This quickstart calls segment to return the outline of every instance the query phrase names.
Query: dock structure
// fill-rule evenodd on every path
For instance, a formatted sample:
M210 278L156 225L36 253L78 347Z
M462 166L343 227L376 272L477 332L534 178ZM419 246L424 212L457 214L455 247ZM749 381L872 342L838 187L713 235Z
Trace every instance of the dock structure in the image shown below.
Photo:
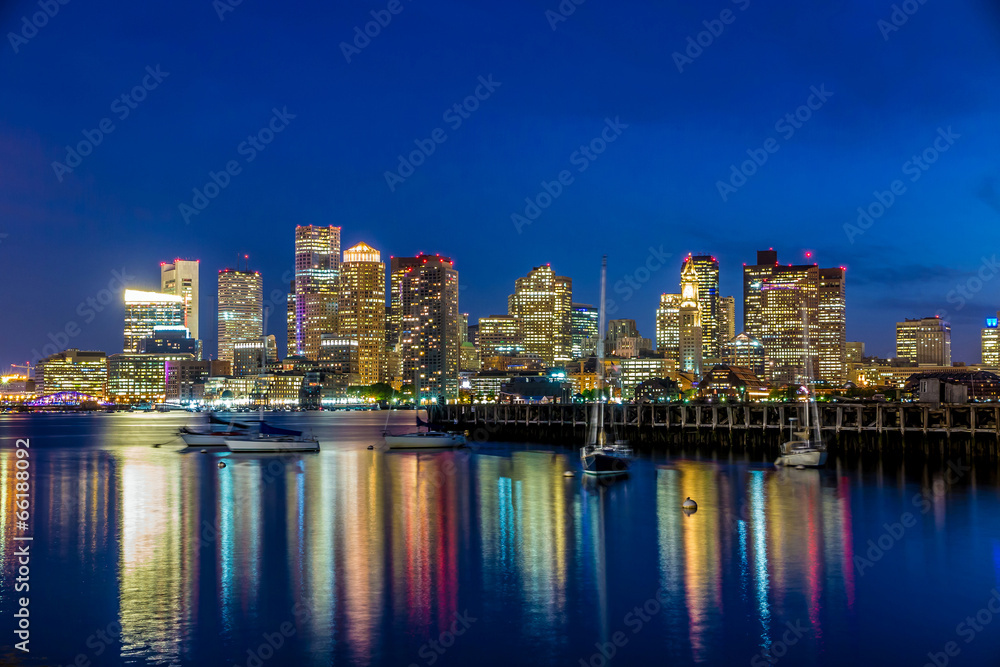
M808 407L805 403L673 403L669 404L607 404L603 406L605 427L631 439L636 443L673 441L691 434L730 434L744 440L748 437L758 442L777 442L787 437L791 417L803 425ZM892 439L903 443L919 436L958 436L978 441L991 440L988 449L995 451L1000 443L1000 403L936 404L872 402L868 403L821 403L816 406L822 433L837 436L877 436L880 441L886 436L900 436ZM475 440L499 440L509 438L546 442L582 436L592 413L593 404L454 404L430 408L431 420L440 427L466 429Z

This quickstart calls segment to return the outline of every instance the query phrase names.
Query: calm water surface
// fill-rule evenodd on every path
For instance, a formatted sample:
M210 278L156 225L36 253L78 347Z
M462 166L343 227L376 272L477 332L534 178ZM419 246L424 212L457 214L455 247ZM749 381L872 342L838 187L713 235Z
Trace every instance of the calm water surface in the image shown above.
M602 485L581 477L575 449L485 442L468 450L430 453L367 451L368 444L380 445L386 412L275 415L273 423L310 428L324 441L322 453L305 455L204 455L169 440L190 414L0 415L0 612L0 663L24 665L428 665L767 665L764 655L785 665L925 665L933 653L955 665L1000 664L1000 617L987 608L1000 582L1000 484L996 462L954 471L940 465L834 459L824 471L777 471L766 462L664 454L639 458L628 478ZM14 439L30 437L32 492L30 600L31 654L13 649L15 596ZM688 517L678 507L687 495L699 501L699 511ZM392 414L404 431L414 413Z

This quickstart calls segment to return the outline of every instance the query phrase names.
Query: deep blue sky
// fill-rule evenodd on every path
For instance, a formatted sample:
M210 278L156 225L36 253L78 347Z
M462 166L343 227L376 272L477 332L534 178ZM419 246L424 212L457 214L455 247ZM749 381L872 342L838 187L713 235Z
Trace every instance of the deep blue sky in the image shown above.
M946 310L954 326L955 359L977 362L980 321L1000 308L1000 280L987 280L961 309L949 292L966 283L1000 247L1000 12L994 2L929 0L886 40L876 22L890 19L893 2L806 0L794 4L748 0L702 3L587 0L553 31L544 13L559 2L516 0L500 4L402 0L403 10L348 64L339 46L388 1L295 5L244 0L221 21L211 1L96 3L73 0L15 52L6 36L0 48L0 265L3 269L0 363L22 362L71 320L81 327L71 346L120 351L122 309L118 301L87 324L76 306L105 288L117 268L136 276L135 286L157 287L160 261L186 257L202 259L202 327L207 351L214 353L215 273L244 252L264 275L266 292L288 288L280 279L291 267L295 224L341 224L345 247L364 239L388 256L436 251L453 256L462 279L461 308L474 317L504 311L515 278L546 262L574 280L574 300L596 302L601 253L609 254L609 296L618 300L617 317L634 317L649 337L660 292L676 291L681 257L692 250L720 258L723 293L741 297L741 270L759 248L776 247L783 262L801 262L809 249L821 265L848 266L848 340L865 340L874 354L891 355L895 320ZM390 192L383 173L439 126L449 137L406 182ZM203 212L186 225L177 207L234 158L243 169ZM517 234L510 216L565 168L575 179L536 221ZM715 184L771 136L781 148L724 203ZM871 228L850 243L843 227L897 178L908 189ZM51 165L106 117L116 129L60 183ZM236 151L240 142L266 125L275 106L297 116L251 164ZM727 7L735 18L681 74L671 57ZM660 246L674 257L626 302L613 286ZM489 74L502 85L455 131L441 116ZM574 150L598 136L608 116L629 126L582 174L570 161ZM914 184L902 171L904 162L931 145L942 127L961 136ZM157 65L170 74L122 121L110 106ZM834 93L788 140L774 123L807 101L812 85ZM2 33L22 30L22 17L39 11L34 2L0 4ZM284 325L270 328L283 341Z

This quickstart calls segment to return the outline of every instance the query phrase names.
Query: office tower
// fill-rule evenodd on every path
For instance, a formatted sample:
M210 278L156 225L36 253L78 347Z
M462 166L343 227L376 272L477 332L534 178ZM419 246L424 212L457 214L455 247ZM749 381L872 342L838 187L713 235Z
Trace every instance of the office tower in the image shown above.
M515 292L508 297L508 314L515 318L524 349L527 354L539 357L545 365L551 367L563 365L571 360L572 347L571 324L572 300L572 283L571 278L556 276L549 264L532 269L525 277L515 279Z
M701 301L699 295L699 277L696 271L694 263L690 257L684 263L681 275L681 298L679 310L680 329L679 333L680 371L700 376L702 369L702 365L704 346L701 318Z
M680 334L680 314L681 294L661 294L659 307L656 312L656 348L663 353L665 357L679 362Z
M124 293L125 315L123 351L133 353L139 350L140 341L151 336L155 326L184 326L185 315L184 297L156 292L126 289Z
M254 340L240 340L235 342L233 347L232 374L237 377L246 377L255 376L268 371L267 364L275 364L278 360L275 335L267 335Z
M636 326L635 320L629 319L617 319L608 321L605 344L605 355L628 358L638 357L642 351L652 351L652 340L641 337Z
M359 343L357 339L331 334L324 334L321 338L321 347L318 359L320 367L337 375L342 376L343 380L339 385L345 387L363 384L360 380L360 362Z
M294 336L296 353L314 361L319 355L322 333L335 333L341 256L340 251L340 239L341 227L296 226L295 237L295 327Z
M751 337L761 341L773 366L771 380L777 383L801 383L806 381L808 360L812 367L812 378L839 386L846 380L846 324L845 273L843 268L821 269L816 265L779 265L776 252L772 250L758 251L756 265L744 266L744 331ZM803 338L808 327L809 342ZM809 349L810 359L805 358Z
M916 319L907 319L896 324L896 355L898 359L924 366L951 366L951 328L949 323L935 316Z
M34 376L36 391L40 396L62 392L77 392L93 397L98 400L104 400L106 393L107 371L107 358L105 352L85 351L71 348L40 360L34 365Z
M344 252L343 259L340 269L340 290L338 308L338 334L343 337L355 339L358 343L360 381L362 385L370 385L386 380L384 365L386 351L385 276L385 264L381 262L380 252L365 243L359 243Z
M179 353L146 354L136 353L120 353L107 357L107 397L110 401L121 404L130 404L163 402L166 397L166 364L170 362L185 361L194 361L194 355Z
M390 285L389 306L386 315L386 372L394 386L412 383L412 377L404 380L403 375L401 325L403 312L402 297L402 288L403 278L410 270L419 267L422 263L422 257L390 257Z
M575 303L571 305L571 355L573 359L578 359L596 354L596 348L598 332L599 309L589 304Z
M766 376L766 354L763 344L759 341L750 337L745 333L740 333L722 346L721 353L722 362L727 365L748 368L760 379Z
M1000 327L998 327L998 321L1000 321L1000 311L995 318L986 318L986 325L981 331L981 359L982 365L991 368L1000 368Z
M191 338L200 340L199 315L199 274L200 260L187 260L175 259L173 263L161 263L161 292L165 294L171 294L185 298L185 325L189 329Z
M715 257L708 255L689 255L684 262L692 264L697 277L703 345L703 359L719 357L719 264Z
M295 281L291 280L286 305L286 357L296 356L298 352L296 341L296 310L295 287Z
M857 364L862 363L865 355L865 342L849 342L851 341L845 343L846 362L849 364Z
M463 344L469 341L468 333L469 321L469 313L460 313L460 339Z
M262 278L259 272L246 270L225 269L218 272L218 359L231 362L234 360L234 346L237 341L258 341L264 335L263 318L263 295Z
M402 378L404 384L413 383L420 399L444 400L457 397L461 349L459 315L458 272L450 259L439 255L420 255L415 258L403 258L409 266L400 277L400 304L401 316L400 327Z
M494 315L481 318L478 323L478 350L482 370L503 370L507 367L505 360L514 357L523 355L524 349L517 321L514 317L505 315Z
M847 380L846 347L846 308L845 269L841 268L818 268L817 301L817 327L811 332L819 365L815 369L816 377L837 386L842 386Z
M735 297L730 296L726 297L719 297L718 304L718 319L719 323L718 332L719 350L724 345L733 339L736 335L735 306Z

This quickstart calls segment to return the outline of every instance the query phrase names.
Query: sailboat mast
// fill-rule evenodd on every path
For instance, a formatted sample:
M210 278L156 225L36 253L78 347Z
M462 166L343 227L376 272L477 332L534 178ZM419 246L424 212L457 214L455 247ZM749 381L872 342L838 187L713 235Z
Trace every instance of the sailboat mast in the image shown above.
M597 355L599 386L602 395L605 383L604 372L604 358L606 286L607 255L602 256L600 297L599 310ZM597 438L599 444L604 444L605 436L603 431L604 423L604 403L598 400L599 417Z

